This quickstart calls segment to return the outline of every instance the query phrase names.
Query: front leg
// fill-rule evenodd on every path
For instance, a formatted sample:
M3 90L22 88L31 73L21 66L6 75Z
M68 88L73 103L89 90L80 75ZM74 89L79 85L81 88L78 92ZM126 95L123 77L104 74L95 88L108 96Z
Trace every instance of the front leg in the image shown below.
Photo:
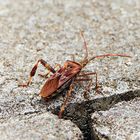
M88 73L83 74L77 76L82 77L83 77L91 75L95 75L96 77L96 84L95 89L97 93L99 93L99 89L98 78L97 72L90 72ZM81 81L79 80L83 81L91 81L91 82L89 82L89 86L86 87L88 87L88 91L89 90L92 83L92 81L93 80L86 78L88 79L83 78L81 79L76 79L77 81Z

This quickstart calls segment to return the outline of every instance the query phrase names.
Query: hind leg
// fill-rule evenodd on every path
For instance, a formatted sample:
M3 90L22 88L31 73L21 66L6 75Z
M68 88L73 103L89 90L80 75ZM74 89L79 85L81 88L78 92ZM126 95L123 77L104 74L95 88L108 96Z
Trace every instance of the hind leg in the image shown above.
M51 72L54 73L56 72L47 62L42 59L38 60L37 62L32 69L30 73L29 79L27 83L23 84L19 84L19 86L25 87L29 86L30 82L31 84L32 78L35 74L38 67L39 63L41 64Z
M40 76L44 78L48 78L48 75L52 72L50 70L45 74L37 74ZM56 63L54 67L54 71L58 66L59 70L61 67L61 65L57 63Z

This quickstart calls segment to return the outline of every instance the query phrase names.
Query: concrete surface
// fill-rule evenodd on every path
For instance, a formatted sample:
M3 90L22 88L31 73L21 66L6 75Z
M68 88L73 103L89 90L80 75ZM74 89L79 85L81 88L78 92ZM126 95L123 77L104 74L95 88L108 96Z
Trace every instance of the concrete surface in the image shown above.
M82 135L82 134L78 128L68 120L66 121L58 119L59 118L49 113L43 113L45 114L31 115L23 116L11 118L5 122L0 125L0 132L1 140L8 140L6 139L13 140L28 140L26 139L33 140L74 140L78 140L83 138Z
M74 54L78 62L84 57L83 42L79 34L79 30L84 30L86 39L88 44L89 57L96 55L108 53L124 53L132 56L132 58L125 58L115 57L98 60L90 63L84 70L87 71L97 71L99 76L98 77L99 83L101 87L100 90L103 94L96 94L94 89L95 85L94 81L89 94L88 102L84 99L83 92L85 89L86 83L82 86L77 85L75 88L74 93L68 105L71 103L88 105L96 99L102 98L102 105L104 102L104 97L108 97L113 96L114 98L118 95L129 93L135 96L135 91L137 91L137 96L140 96L139 92L140 86L140 60L139 56L140 52L140 0L120 0L116 1L108 0L104 1L90 0L85 1L81 0L77 1L73 0L58 1L54 0L39 0L41 1L26 0L22 1L18 0L0 0L0 94L0 123L6 123L11 118L23 116L23 120L26 115L34 114L37 118L38 114L42 114L48 111L54 112L52 110L59 108L63 102L63 96L60 96L47 102L42 101L38 95L39 91L46 80L36 75L34 78L31 86L27 88L23 88L16 86L20 83L27 81L31 69L37 60L41 58L45 60L53 66L57 63L62 65L67 60L71 59L71 54ZM46 71L41 65L36 73L45 73ZM95 111L92 107L89 107L91 114ZM84 134L85 128L81 129ZM93 81L96 79L93 75Z
M101 111L93 113L92 117L93 121L93 128L95 129L94 131L99 138L99 140L109 140L107 139L114 140L139 140L140 138L140 108L139 106L140 102L140 98L139 98L134 99L134 100L126 102L122 102L117 104L108 110L106 111Z

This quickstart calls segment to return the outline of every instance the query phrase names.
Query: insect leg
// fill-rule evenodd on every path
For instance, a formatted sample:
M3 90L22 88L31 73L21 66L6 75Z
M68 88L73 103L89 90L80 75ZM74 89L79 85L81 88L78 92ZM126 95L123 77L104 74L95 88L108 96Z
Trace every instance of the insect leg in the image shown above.
M51 71L50 70L45 74L37 74L40 76L44 78L48 78L47 77L50 73ZM58 66L60 70L61 66L61 65L57 63L56 63L54 67L54 71Z
M39 63L40 63L51 72L53 73L57 72L48 64L47 63L47 62L42 59L38 60L36 64L35 64L30 73L29 79L27 83L25 84L20 84L19 86L27 87L31 82L32 80L32 78L35 74Z
M72 82L70 86L70 89L68 91L64 100L64 102L60 109L59 116L59 118L62 118L62 115L64 111L69 97L70 97L73 90L73 86L74 82Z
M80 75L77 76L81 77L91 75L95 75L96 77L96 84L95 89L98 94L99 92L99 87L98 80L98 76L97 72L91 72L87 73ZM83 81L86 81L86 79L83 79ZM77 80L78 80L78 79L77 78ZM80 80L80 79L79 78L79 80ZM82 81L82 80L81 79L81 81Z
M87 78L78 78L80 79L75 79L75 81L91 81L91 79Z
M90 78L78 78L80 79L76 79L74 80L80 82L78 81L82 82L80 81L87 81L85 82L89 81L87 86L85 88L84 94L83 92L84 98L88 99L86 98L89 98L87 96L87 92L89 92L92 84L92 79Z

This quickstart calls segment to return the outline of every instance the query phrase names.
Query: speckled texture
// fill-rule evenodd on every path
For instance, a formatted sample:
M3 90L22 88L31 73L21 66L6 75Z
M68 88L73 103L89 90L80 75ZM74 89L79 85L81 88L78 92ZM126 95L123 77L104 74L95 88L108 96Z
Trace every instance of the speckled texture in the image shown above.
M75 54L76 61L80 61L84 57L83 42L79 34L80 30L84 30L86 39L88 44L89 56L90 56L108 53L124 53L132 56L132 58L120 58L114 57L92 62L85 68L85 71L97 71L99 76L98 79L101 86L101 90L104 96L109 96L113 94L119 94L131 90L135 90L140 88L140 61L139 57L140 51L140 0L119 0L115 1L107 0L92 0L78 0L80 1L70 0L61 1L53 0L42 0L38 1L28 0L20 1L22 0L0 0L0 94L0 121L5 122L10 117L25 116L32 113L36 114L36 112L43 113L56 107L60 106L63 102L63 97L59 97L55 99L51 100L46 103L42 102L38 94L45 80L36 75L31 86L27 88L23 88L16 86L20 83L27 81L30 70L37 60L41 58L45 60L53 66L57 63L63 64L66 60L71 59L71 54ZM71 102L75 103L85 101L83 94L84 86L80 87L75 87L74 95ZM89 100L100 97L103 95L95 94L94 85L94 81L91 90ZM36 73L45 73L44 69L41 65ZM93 82L95 79L93 76Z
M139 106L140 102L140 98L137 98L133 100L128 102L122 102L117 104L107 111L102 111L96 112L92 115L94 131L95 131L96 135L98 135L100 140L104 140L102 139L109 140L107 139L114 140L136 140L140 138L140 134L139 136L140 130L140 108Z
M58 119L57 117L49 113L43 113L45 114L32 115L28 115L25 117L19 117L11 118L6 122L2 123L0 126L0 132L1 140L8 140L6 139L13 140L73 140L71 139L76 140L82 139L82 135L79 129L73 124L69 121L66 121Z

